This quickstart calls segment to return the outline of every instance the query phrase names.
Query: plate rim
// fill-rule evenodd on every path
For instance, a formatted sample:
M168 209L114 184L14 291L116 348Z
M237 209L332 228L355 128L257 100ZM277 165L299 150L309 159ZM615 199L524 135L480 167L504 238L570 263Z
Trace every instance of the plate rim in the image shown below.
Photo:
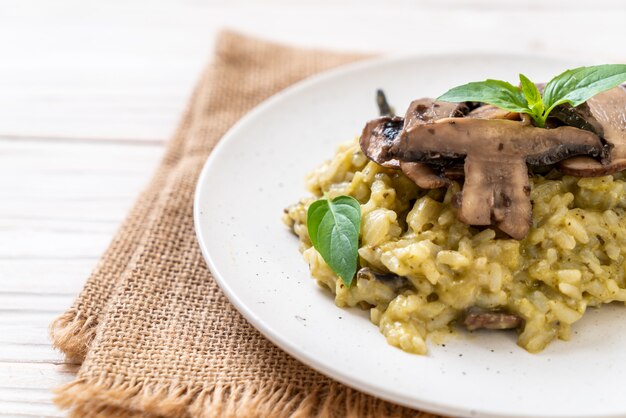
M204 259L214 279L229 301L248 322L266 338L290 356L316 371L349 387L374 397L413 409L419 408L431 413L458 416L468 416L480 418L502 418L502 414L486 410L469 409L448 404L430 401L426 398L414 397L405 397L389 390L358 380L347 374L318 362L314 356L300 350L298 346L285 339L240 299L222 274L210 252L201 230L202 214L200 210L200 203L208 173L224 151L231 139L252 120L279 102L319 83L354 72L358 72L373 68L414 60L437 60L454 58L517 59L562 61L574 62L583 60L559 54L546 54L542 53L530 54L487 52L468 53L464 52L450 52L446 53L422 54L417 53L389 55L365 59L327 70L298 81L257 104L235 123L219 140L207 158L198 177L194 193L193 206L194 231ZM591 415L552 414L544 417L549 418L591 418ZM593 415L594 418L614 418L623 417L626 413L626 408L622 413L598 415ZM513 418L539 418L545 416L511 413L506 416ZM592 59L587 59L586 66L596 62Z

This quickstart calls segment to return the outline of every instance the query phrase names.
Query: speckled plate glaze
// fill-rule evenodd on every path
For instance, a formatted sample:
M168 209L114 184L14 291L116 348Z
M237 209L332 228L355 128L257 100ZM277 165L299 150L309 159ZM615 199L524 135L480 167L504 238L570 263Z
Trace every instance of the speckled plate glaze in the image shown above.
M497 332L461 333L438 345L431 342L428 356L410 355L389 345L363 311L336 307L330 294L315 285L297 248L297 240L280 221L283 208L306 195L304 175L334 154L336 145L359 134L366 120L376 117L375 88L384 88L391 103L399 110L405 110L412 98L438 95L457 84L494 77L515 82L520 71L534 80L544 80L579 63L543 57L488 55L457 55L392 58L359 63L309 79L276 95L248 114L223 138L206 163L198 182L194 213L199 242L210 269L232 303L259 330L281 348L304 363L341 382L375 396L415 408L455 416L482 417L626 417L626 398L623 387L626 377L626 309L619 305L590 310L574 328L571 342L556 341L540 354L531 355L516 345L514 334Z

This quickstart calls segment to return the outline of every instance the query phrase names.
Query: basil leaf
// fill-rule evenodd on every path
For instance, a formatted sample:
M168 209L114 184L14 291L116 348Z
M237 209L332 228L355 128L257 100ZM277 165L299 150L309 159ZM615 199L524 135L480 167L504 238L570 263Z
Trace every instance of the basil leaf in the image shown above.
M520 89L505 81L489 79L481 82L473 82L453 88L436 99L437 100L452 102L457 102L474 101L487 103L512 112L523 113L530 113L526 99Z
M546 117L552 109L560 104L567 103L575 107L581 104L595 95L612 88L622 83L626 82L626 64L610 64L597 66L581 67L568 70L550 80L546 86L543 97L544 106L547 110Z
M361 210L359 202L350 196L339 196L332 200L322 199L313 202L309 207L307 213L307 227L312 244L332 270L337 274L346 286L350 286L357 270L358 247L361 217Z
M542 115L544 110L542 98L540 93L538 89L534 83L530 81L527 77L522 74L519 74L521 88L524 95L528 103L528 108L533 111L534 114L538 115Z

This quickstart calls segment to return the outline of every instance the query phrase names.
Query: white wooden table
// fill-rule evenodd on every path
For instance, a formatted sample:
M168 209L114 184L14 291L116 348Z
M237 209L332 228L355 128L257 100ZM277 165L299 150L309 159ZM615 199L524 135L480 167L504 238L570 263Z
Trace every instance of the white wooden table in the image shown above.
M0 416L65 416L52 405L50 388L71 380L78 365L69 364L48 344L47 325L70 305L141 188L146 184L174 127L198 74L209 58L216 33L222 26L306 46L373 51L436 53L459 51L500 51L577 56L593 62L626 60L626 0L504 2L500 0L400 0L382 1L315 0L295 3L288 0L269 0L260 5L252 1L174 1L0 0Z

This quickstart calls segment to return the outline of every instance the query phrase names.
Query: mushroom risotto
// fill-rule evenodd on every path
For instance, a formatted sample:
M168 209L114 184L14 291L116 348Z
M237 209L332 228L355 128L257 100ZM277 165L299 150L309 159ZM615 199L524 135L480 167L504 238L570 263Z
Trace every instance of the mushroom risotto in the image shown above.
M425 98L412 102L403 118L391 115L383 95L378 96L382 116L367 123L360 138L341 146L334 157L309 174L306 185L313 195L286 209L284 219L299 238L301 250L314 279L334 293L336 305L369 309L371 319L391 344L411 353L426 354L428 334L450 332L455 324L467 329L516 330L519 345L531 352L538 352L556 338L568 340L573 322L580 320L587 308L611 302L626 302L626 176L622 170L626 165L626 88L619 86L578 106L560 105L541 128L524 115L471 101L452 103ZM353 265L347 262L353 253Z
M553 171L544 176L535 175L531 178L532 226L528 235L520 241L500 236L493 228L476 228L459 221L452 200L460 188L456 181L447 189L421 189L399 171L380 166L366 158L355 141L340 147L336 155L308 176L306 185L317 198L326 193L331 197L346 194L360 201L362 213L361 240L358 252L361 267L352 286L346 287L311 245L305 223L307 206L316 198L305 199L286 210L285 219L300 239L301 250L314 278L334 293L338 306L357 306L370 310L370 317L391 344L413 353L425 354L427 334L448 329L456 322L473 329L503 322L502 327L523 322L517 342L530 352L540 351L554 338L569 339L571 324L580 319L587 308L614 301L626 302L625 256L626 252L626 179L623 173L593 178L576 178Z

